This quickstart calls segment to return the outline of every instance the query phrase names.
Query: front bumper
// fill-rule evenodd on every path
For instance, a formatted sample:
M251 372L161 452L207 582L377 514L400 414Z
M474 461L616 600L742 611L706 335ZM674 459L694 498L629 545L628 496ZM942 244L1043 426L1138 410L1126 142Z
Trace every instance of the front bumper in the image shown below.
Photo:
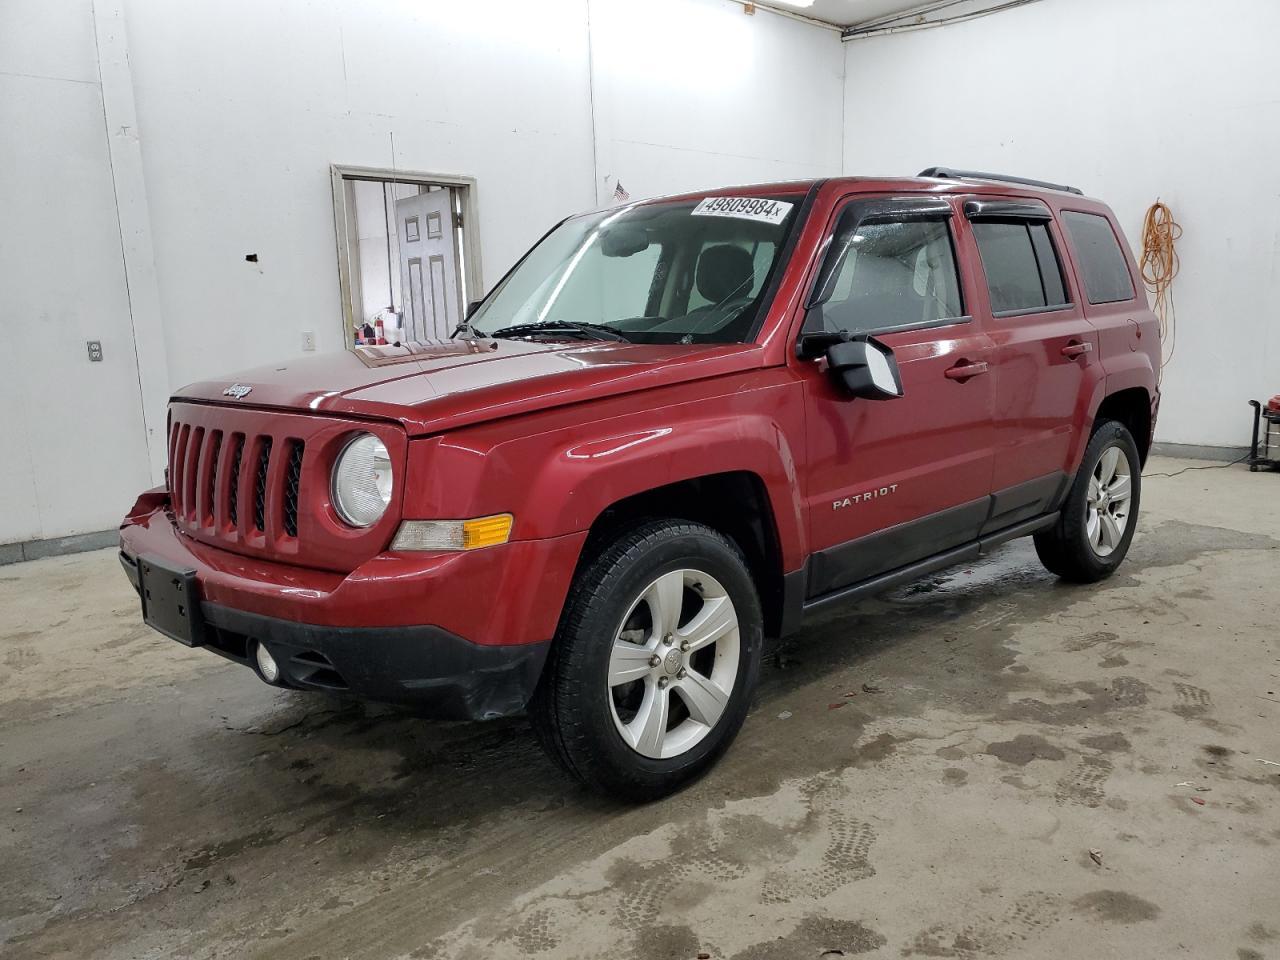
M175 569L193 570L204 628L201 645L232 660L252 667L255 643L263 643L280 666L286 686L342 692L369 699L413 705L420 713L445 719L486 719L520 712L535 689L585 535L519 542L465 553L433 554L383 553L345 575L245 557L191 540L174 529L161 497L143 498L121 528L121 563L136 591L139 587L137 557L148 557Z

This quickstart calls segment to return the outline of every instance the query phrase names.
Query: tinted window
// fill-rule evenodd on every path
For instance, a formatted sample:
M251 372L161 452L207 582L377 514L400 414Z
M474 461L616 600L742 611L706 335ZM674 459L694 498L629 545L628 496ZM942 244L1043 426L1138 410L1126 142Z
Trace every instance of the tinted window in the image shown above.
M1129 300L1134 297L1134 290L1127 263L1110 223L1105 217L1075 212L1066 212L1061 215L1076 249L1089 303L1096 304Z
M1062 305L1068 303L1061 268L1046 225L1029 225L1029 231L1036 256L1037 263L1044 288L1046 304L1050 306Z
M972 227L982 260L994 313L1022 312L1061 306L1068 302L1060 266L1046 224L1039 222L974 221Z
M864 223L851 237L836 233L841 247L831 254L839 257L830 300L810 311L804 329L859 332L880 331L963 316L958 278L948 226L945 221Z

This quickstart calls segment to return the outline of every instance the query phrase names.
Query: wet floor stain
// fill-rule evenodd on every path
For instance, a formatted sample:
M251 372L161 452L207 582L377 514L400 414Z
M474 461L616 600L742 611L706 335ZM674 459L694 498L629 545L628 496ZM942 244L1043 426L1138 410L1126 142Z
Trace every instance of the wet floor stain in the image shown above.
M1021 734L1008 741L995 742L988 744L984 752L997 758L1005 763L1021 766L1025 766L1034 760L1062 760L1065 756L1064 751L1050 743L1041 736L1029 734Z
M1160 908L1153 903L1129 893L1117 890L1101 890L1076 898L1072 903L1073 907L1088 917L1109 923L1130 924L1156 920L1160 915Z
M833 958L843 956L854 956L875 951L886 945L888 939L860 921L837 919L815 916L806 916L791 930L773 940L761 942L733 954L732 960L808 960L812 958Z

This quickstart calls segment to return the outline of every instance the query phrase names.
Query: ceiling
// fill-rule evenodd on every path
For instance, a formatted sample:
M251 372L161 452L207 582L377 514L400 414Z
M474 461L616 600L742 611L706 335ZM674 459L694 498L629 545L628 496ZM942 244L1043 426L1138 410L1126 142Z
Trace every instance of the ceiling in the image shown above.
M873 20L888 14L897 13L926 5L927 0L816 0L808 6L785 0L764 0L761 4L798 13L805 16L843 27L851 26Z

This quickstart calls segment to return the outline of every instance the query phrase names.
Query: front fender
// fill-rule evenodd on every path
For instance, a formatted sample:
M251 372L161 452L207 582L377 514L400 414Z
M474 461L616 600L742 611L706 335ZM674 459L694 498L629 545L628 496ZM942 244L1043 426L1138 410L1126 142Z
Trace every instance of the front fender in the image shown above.
M546 536L549 529L585 530L612 504L652 489L713 474L743 472L759 477L768 496L786 570L799 567L804 548L795 456L786 435L769 416L710 415L643 430L624 432L571 445L562 456L547 462L531 489L533 502L545 502L551 508L534 513L537 523L531 535ZM556 502L555 491L567 491L567 495Z
M799 386L780 369L741 378L713 381L679 390L641 395L650 401L639 405L637 397L540 414L411 443L405 517L470 517L510 511L516 518L512 539L543 539L585 531L611 505L631 496L684 480L727 472L747 472L760 478L772 509L785 571L801 567L806 548L797 467L799 438L803 436L803 408Z

